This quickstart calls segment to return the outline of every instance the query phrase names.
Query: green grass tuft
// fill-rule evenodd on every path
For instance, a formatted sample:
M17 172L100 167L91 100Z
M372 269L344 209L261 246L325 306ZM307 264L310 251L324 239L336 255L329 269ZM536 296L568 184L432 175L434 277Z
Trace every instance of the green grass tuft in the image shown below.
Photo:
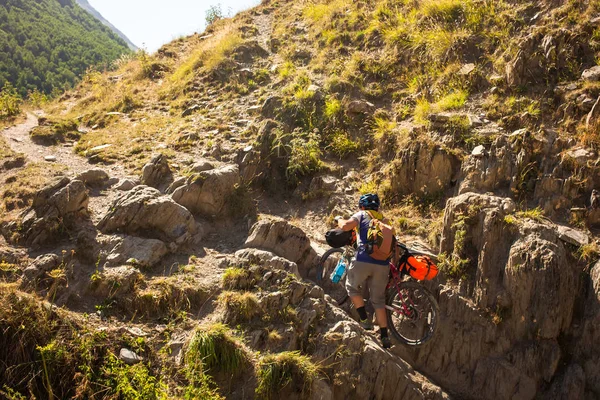
M236 375L242 372L245 367L249 365L250 361L250 357L246 352L238 340L230 332L229 328L222 324L218 323L207 327L203 327L198 330L191 342L185 357L188 368L196 369L201 368L203 372L213 375L216 373L221 372L231 375Z
M231 323L235 324L239 323L248 322L261 313L260 306L257 296L250 292L239 292L225 291L220 294L218 298L218 303L222 305L225 309L224 316L224 321L227 323Z
M308 356L302 355L298 352L284 352L277 354L265 355L259 362L257 375L258 383L256 394L258 398L271 399L278 398L278 396L283 389L290 388L293 384L294 391L301 393L301 397L307 397L310 393L311 385L318 375L319 369L311 360Z

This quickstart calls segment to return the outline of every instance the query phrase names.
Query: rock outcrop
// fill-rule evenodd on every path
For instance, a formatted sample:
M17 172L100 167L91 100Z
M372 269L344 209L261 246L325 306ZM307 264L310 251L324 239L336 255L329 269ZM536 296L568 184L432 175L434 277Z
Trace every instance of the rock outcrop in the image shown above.
M390 180L392 192L402 195L414 193L434 195L449 189L456 183L460 166L460 161L456 156L441 147L423 142L412 144L409 148L399 152L396 158L384 173Z
M211 216L221 215L226 213L226 204L232 194L240 182L239 168L236 164L223 167L200 172L188 178L185 184L175 189L172 195L173 200L185 207L193 213L198 215Z
M2 233L8 241L11 241L29 246L38 246L55 242L76 231L81 221L88 218L88 208L89 197L84 182L77 180L71 180L65 177L39 191L35 196L31 207L20 216L20 221L6 224L2 227Z
M265 220L257 222L252 228L248 237L244 245L245 248L254 248L266 250L285 258L297 264L300 269L300 274L305 277L315 262L317 255L316 251L312 248L310 240L302 230L284 220L274 219L276 220Z
M158 154L147 164L143 167L142 171L141 184L157 188L167 185L174 179L166 156L162 154Z
M479 399L532 399L539 393L540 387L560 379L559 362L564 354L572 351L560 339L571 332L575 306L578 296L579 278L583 267L567 248L572 245L558 234L556 228L550 224L512 215L516 205L509 199L472 193L466 193L449 200L445 212L441 251L467 261L458 294L449 284L441 287L439 298L442 317L439 335L430 343L413 351L401 348L397 351L416 367L464 396ZM579 375L575 371L569 379L577 381Z
M176 203L169 196L164 196L156 189L147 186L139 185L130 191L126 192L116 200L109 211L98 224L98 229L104 233L124 233L135 236L160 240L166 243L172 248L191 241L198 231L198 227L192 214L184 207Z

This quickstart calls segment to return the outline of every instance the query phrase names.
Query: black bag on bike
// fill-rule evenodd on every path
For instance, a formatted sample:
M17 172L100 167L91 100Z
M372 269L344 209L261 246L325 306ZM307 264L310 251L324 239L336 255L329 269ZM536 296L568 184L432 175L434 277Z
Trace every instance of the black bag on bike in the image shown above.
M325 235L326 241L328 245L335 248L339 248L343 247L352 243L353 239L353 230L349 231L345 231L341 229L333 229L328 231Z

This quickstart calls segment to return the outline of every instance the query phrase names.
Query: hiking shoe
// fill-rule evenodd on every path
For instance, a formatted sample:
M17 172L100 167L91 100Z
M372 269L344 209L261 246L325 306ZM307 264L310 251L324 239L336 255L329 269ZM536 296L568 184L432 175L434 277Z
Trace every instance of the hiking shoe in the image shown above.
M374 329L373 323L369 319L365 319L363 320L359 320L359 323L363 329L368 330L370 330L369 331Z
M381 337L381 340L383 348L388 349L392 347L392 343L389 337L387 336L383 337Z

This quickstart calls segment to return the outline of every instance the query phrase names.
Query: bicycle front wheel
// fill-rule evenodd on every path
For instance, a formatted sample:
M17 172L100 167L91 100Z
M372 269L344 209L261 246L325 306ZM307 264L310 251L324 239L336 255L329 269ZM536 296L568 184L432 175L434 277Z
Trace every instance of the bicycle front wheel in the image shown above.
M331 296L340 306L349 298L345 288L346 276L337 283L334 283L329 279L345 249L341 248L331 248L324 253L319 262L316 269L316 275L317 284L323 288L325 292Z
M419 283L412 281L401 282L398 286L393 286L386 292L386 309L387 313L388 327L394 338L401 343L411 346L419 346L432 339L435 334L438 325L439 313L439 306L434 296L429 290Z

